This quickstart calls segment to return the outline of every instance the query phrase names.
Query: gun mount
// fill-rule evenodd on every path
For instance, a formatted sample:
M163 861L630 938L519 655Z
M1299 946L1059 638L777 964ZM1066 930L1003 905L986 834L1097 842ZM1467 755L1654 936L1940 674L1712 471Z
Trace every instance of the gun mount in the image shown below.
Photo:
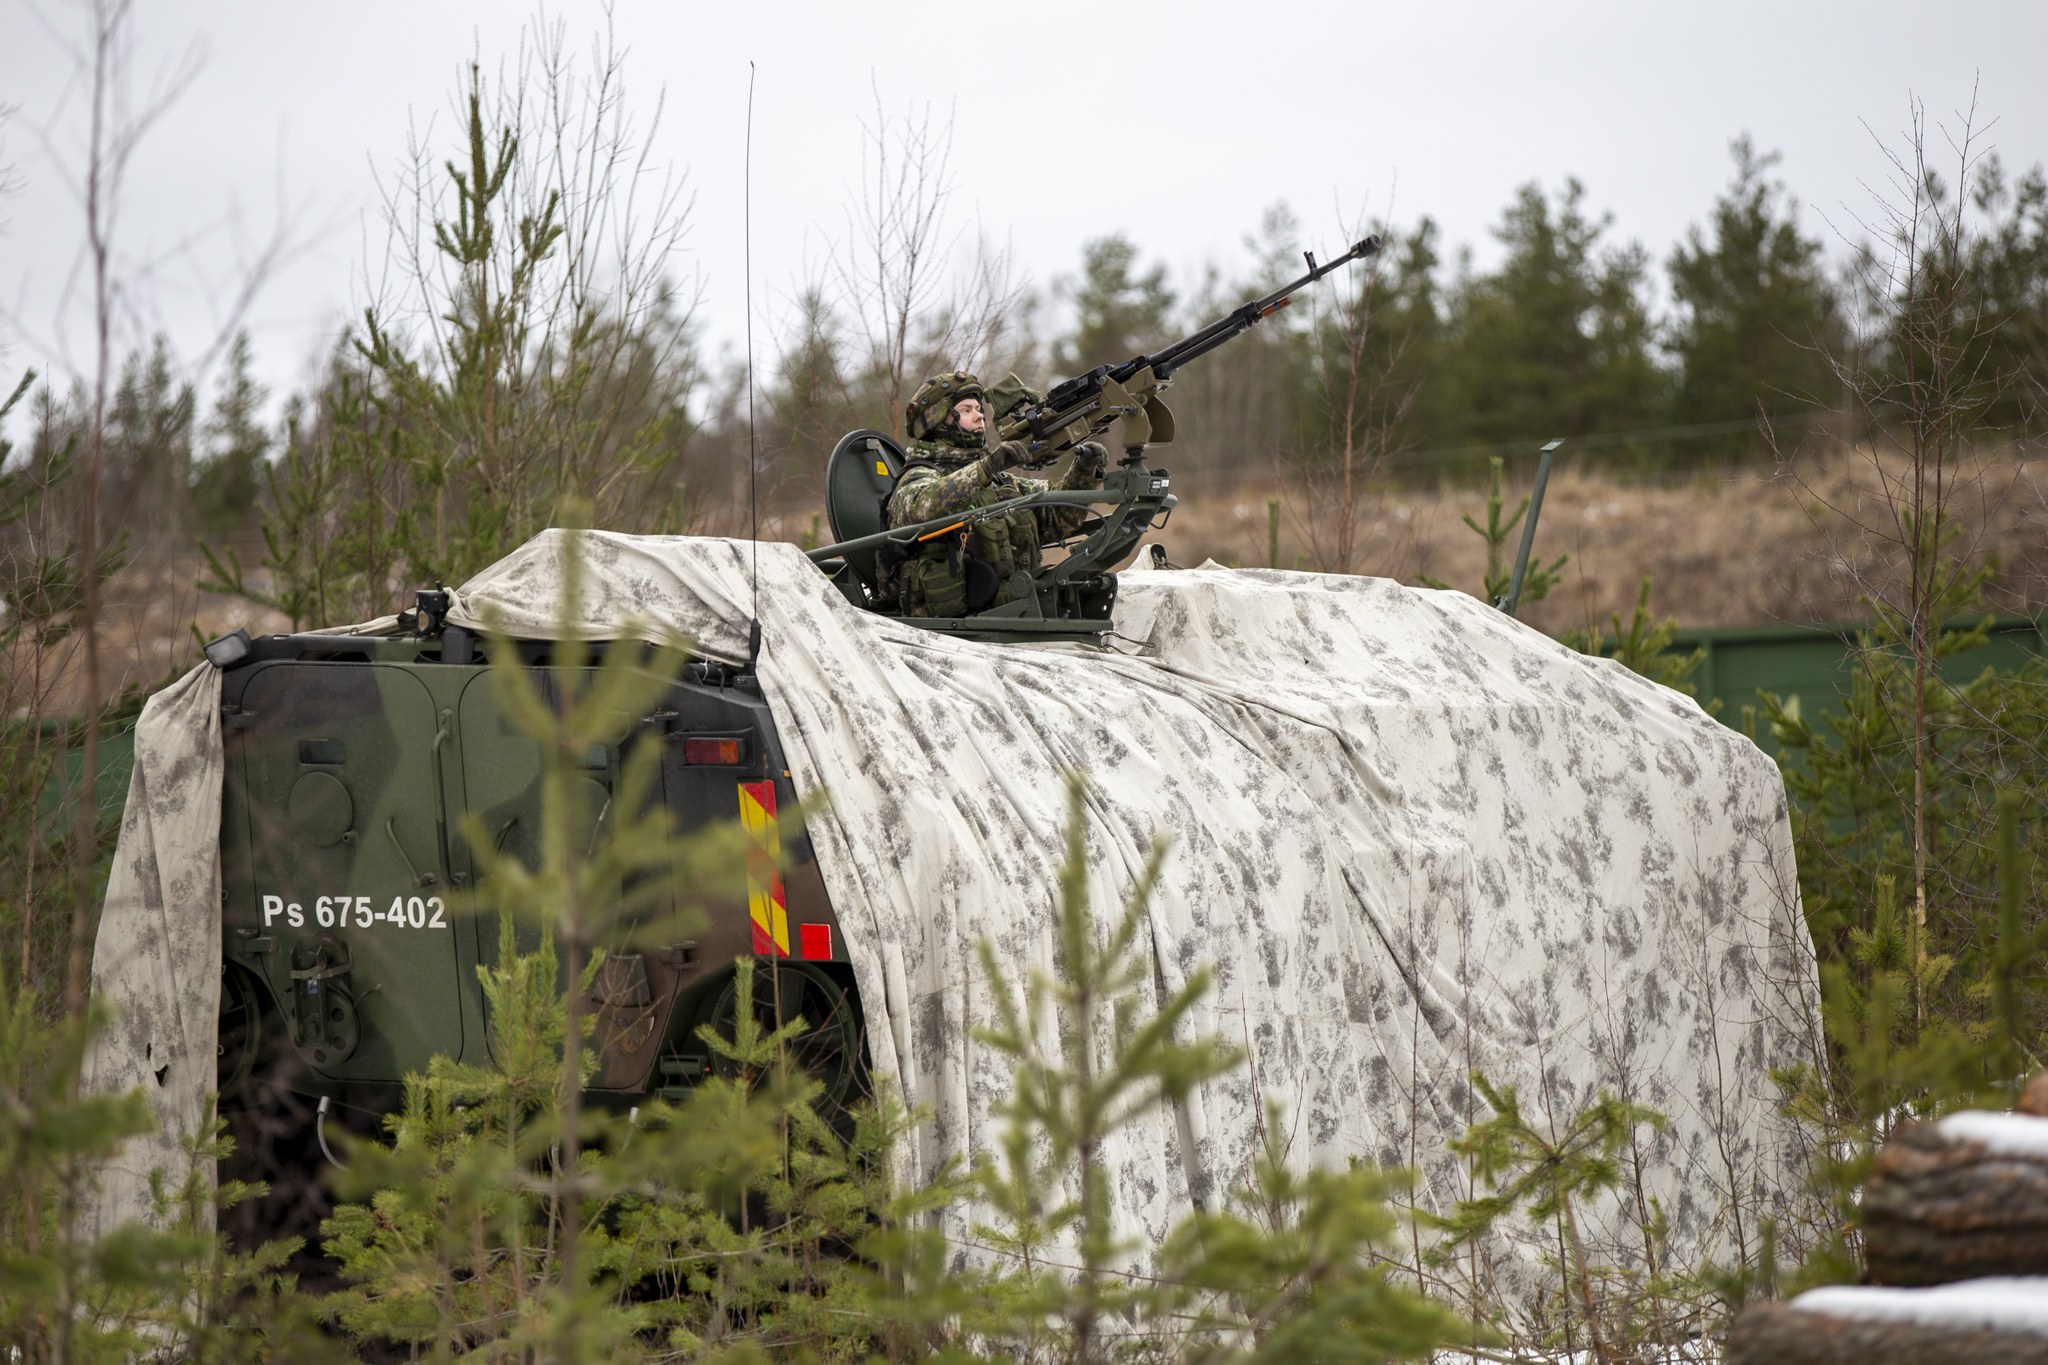
M832 532L845 539L809 553L854 605L894 615L884 589L891 568L927 541L966 530L980 520L1038 506L1098 508L1063 545L1065 557L1028 575L1030 586L1005 605L959 618L902 618L920 627L977 638L1095 639L1108 632L1115 591L1113 568L1126 560L1146 531L1165 524L1177 502L1167 472L1146 465L1141 449L1107 472L1097 489L1040 491L896 528L887 527L884 506L905 461L901 447L881 431L863 430L844 436L832 454L827 475Z
M1121 457L1096 488L1035 492L917 523L890 527L886 507L906 464L903 449L888 435L868 428L848 434L836 446L826 468L826 513L835 542L808 553L853 604L929 629L977 638L1096 640L1109 631L1116 590L1115 570L1135 550L1145 531L1164 525L1176 503L1167 471L1147 463L1147 448L1173 440L1174 418L1161 396L1181 367L1217 349L1289 304L1294 293L1349 263L1378 253L1380 239L1370 235L1327 263L1306 252L1307 273L1163 348L1063 380L1044 397L997 415L996 439L1023 442L1031 453L1026 467L1040 467L1116 425ZM1062 559L1021 575L1002 606L976 611L971 589L968 614L956 617L905 616L893 593L893 569L932 539L964 532L980 520L1044 506L1097 508L1073 534L1054 543L1066 551ZM992 602L997 595L992 573L979 600Z

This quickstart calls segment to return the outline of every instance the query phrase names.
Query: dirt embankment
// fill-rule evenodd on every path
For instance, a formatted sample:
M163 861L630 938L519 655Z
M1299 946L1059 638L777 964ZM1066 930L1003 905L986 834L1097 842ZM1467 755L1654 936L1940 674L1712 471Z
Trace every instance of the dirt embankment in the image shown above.
M1783 469L1725 470L1652 483L1562 466L1550 482L1535 544L1542 560L1570 557L1548 599L1523 605L1523 619L1552 633L1599 624L1632 610L1640 579L1652 578L1652 611L1694 628L1861 619L1870 595L1896 595L1908 572L1900 521L1914 484L1909 461L1846 450ZM163 680L196 659L196 642L244 625L254 634L290 628L284 617L251 604L198 591L204 564L195 553L147 556L109 585L100 631L104 696ZM2000 611L2039 612L2048 607L2048 458L2006 451L1976 455L1942 485L1955 534L1948 553L1997 566L1989 604ZM1281 497L1279 565L1286 568L1325 569L1334 502L1263 482L1198 471L1175 475L1180 504L1160 538L1175 563L1268 564L1268 498ZM1484 569L1484 545L1461 518L1485 519L1485 493L1470 486L1375 489L1356 499L1356 571L1417 583L1425 574L1478 593ZM5 661L4 705L12 712L68 713L85 693L75 637L38 658L19 650ZM811 531L815 508L762 519L763 538L798 538ZM1527 489L1528 470L1509 489L1509 511Z
M1870 596L1897 598L1908 572L1901 521L1914 487L1910 461L1846 450L1788 467L1721 470L1648 483L1562 466L1550 480L1536 538L1536 557L1570 556L1547 600L1523 606L1522 618L1552 633L1607 622L1614 613L1632 611L1641 578L1652 578L1652 611L1693 628L1862 619ZM2036 612L2048 607L2048 459L2005 452L1974 456L1942 486L1955 535L1946 554L1997 567L1988 598L1994 610ZM1268 564L1268 498L1282 497L1279 567L1316 568L1336 512L1329 498L1314 502L1266 483L1229 483L1196 473L1175 480L1182 502L1162 537L1176 563ZM1417 583L1424 574L1478 594L1485 569L1485 543L1461 519L1486 520L1482 487L1387 488L1359 498L1356 571ZM1507 512L1527 491L1533 467L1509 482ZM1519 527L1504 548L1510 562L1519 540Z
M104 587L98 636L101 697L111 699L131 688L151 688L190 667L199 658L198 644L241 626L256 634L288 630L291 624L283 615L242 600L203 593L196 587L206 572L203 558L196 553L142 553ZM86 691L83 637L71 633L44 650L22 642L0 657L0 704L11 714L70 715L81 707Z

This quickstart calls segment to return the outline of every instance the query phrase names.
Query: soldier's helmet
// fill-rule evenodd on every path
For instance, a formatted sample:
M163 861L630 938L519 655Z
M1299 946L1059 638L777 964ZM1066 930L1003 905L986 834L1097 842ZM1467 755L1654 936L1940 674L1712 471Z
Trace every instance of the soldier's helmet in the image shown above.
M963 399L971 397L986 400L984 388L977 377L963 370L959 370L931 377L915 392L905 410L905 429L910 439L979 447L984 439L980 434L970 435L960 430L952 415L952 408Z

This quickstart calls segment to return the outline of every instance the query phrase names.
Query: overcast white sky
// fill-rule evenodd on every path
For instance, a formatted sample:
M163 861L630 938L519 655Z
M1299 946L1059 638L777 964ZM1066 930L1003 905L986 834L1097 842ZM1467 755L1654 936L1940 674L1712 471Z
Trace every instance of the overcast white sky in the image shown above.
M1075 268L1085 239L1121 230L1184 283L1209 259L1234 268L1263 208L1283 198L1304 218L1307 248L1340 246L1335 207L1437 218L1450 248L1469 243L1487 261L1493 227L1516 185L1581 177L1593 206L1661 259L1729 179L1728 142L1743 131L1784 156L1778 172L1805 203L1812 231L1853 226L1888 173L1877 138L1898 144L1917 95L1933 121L1955 122L1976 91L1980 122L2009 168L2048 160L2048 4L2043 0L1655 3L1287 4L1275 0L1160 4L619 3L613 13L630 85L648 112L665 96L658 148L696 195L678 275L702 277L704 331L714 345L737 345L743 331L742 187L749 60L756 64L753 221L757 330L842 238L874 82L892 113L925 99L954 120L955 225L1009 238L1020 272L1040 287ZM364 299L364 263L382 250L375 173L396 167L416 126L453 152L452 97L466 61L510 55L532 13L507 2L303 5L233 0L139 0L134 85L147 91L189 56L198 72L136 150L117 239L141 326L166 330L182 355L195 358L222 324L240 258L285 214L302 246L246 315L267 382L293 383ZM0 154L20 185L0 206L0 367L67 375L89 363L89 332L78 309L82 211L74 185L85 112L83 82L66 50L87 27L77 7L58 0L0 0ZM551 6L577 36L602 26L597 5Z

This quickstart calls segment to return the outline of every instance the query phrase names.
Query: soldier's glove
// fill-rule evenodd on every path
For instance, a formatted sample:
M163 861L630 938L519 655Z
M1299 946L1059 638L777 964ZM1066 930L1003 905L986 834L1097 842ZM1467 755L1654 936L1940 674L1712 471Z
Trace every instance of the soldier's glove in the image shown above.
M983 462L991 477L1023 464L1029 456L1029 449L1023 442L1012 440L1002 442L983 455Z
M1083 477L1092 480L1100 478L1106 466L1108 452L1105 446L1097 442L1089 441L1075 447L1073 470Z

